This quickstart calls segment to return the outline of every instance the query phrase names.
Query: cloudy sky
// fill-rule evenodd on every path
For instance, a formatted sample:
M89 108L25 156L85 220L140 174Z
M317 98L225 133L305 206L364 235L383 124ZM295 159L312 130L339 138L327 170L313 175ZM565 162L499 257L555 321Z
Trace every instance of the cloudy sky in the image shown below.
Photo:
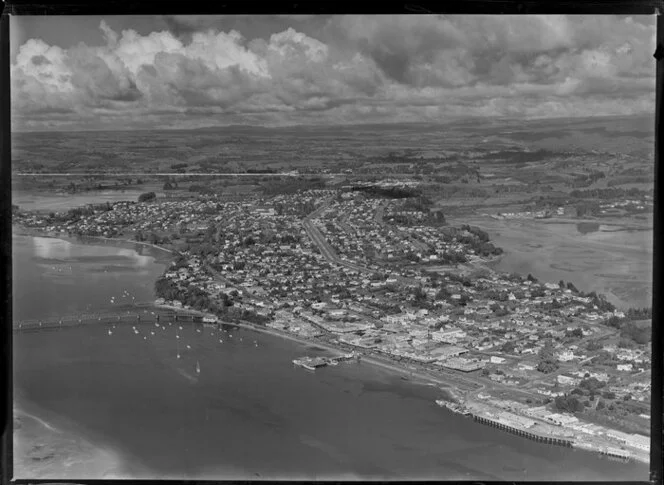
M14 130L184 128L238 124L272 125L407 122L443 122L469 116L529 118L650 113L654 110L655 64L655 18L651 16L293 16L202 16L12 17L11 22L12 117Z

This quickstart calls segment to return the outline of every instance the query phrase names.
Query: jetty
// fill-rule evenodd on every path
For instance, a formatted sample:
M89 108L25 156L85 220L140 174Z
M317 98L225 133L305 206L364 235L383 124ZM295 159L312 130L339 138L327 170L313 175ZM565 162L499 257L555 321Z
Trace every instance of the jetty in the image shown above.
M568 447L573 447L573 441L571 438L554 436L536 433L524 428L513 422L500 417L494 417L476 414L469 412L474 421L523 437L542 443Z
M311 357L307 356L292 360L295 365L303 367L309 370L315 370L316 368L328 366L335 366L344 361L359 360L361 355L355 352L348 353L333 357Z
M340 362L354 360L359 361L361 357L361 354L357 352L351 352L349 353L348 353L333 357L329 360L336 362Z
M308 370L315 370L316 368L323 367L328 365L327 359L320 357L310 357L306 356L301 358L292 360L294 365L300 366Z
M12 329L16 332L24 332L80 326L85 325L118 324L154 323L162 321L172 321L198 323L203 322L203 317L200 313L186 310L163 310L156 308L152 311L142 310L138 307L125 311L95 312L71 314L38 319L22 320L16 320L12 322Z
M443 400L436 400L436 404L449 410L455 413L455 414L459 414L465 416L471 416L472 414L466 407L461 404Z

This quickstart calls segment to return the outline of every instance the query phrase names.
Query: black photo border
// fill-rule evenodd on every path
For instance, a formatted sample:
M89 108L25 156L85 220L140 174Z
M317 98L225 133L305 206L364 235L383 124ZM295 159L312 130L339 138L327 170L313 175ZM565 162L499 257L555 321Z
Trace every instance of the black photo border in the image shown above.
M0 402L2 437L0 444L0 483L26 484L31 483L132 483L127 480L12 480L12 437L13 427L12 404L12 264L11 231L11 146L9 16L36 15L90 15L259 14L426 14L434 13L451 14L571 14L598 15L614 14L635 15L657 15L657 42L653 55L656 60L655 151L654 162L654 230L652 326L652 372L650 481L622 483L663 483L662 426L663 409L662 378L664 371L664 351L660 323L662 319L662 307L658 295L664 295L661 272L662 215L660 188L662 173L662 124L664 93L664 0L640 0L546 1L474 0L398 2L391 1L378 3L337 1L279 2L220 1L216 2L191 0L185 1L65 0L40 3L20 0L9 0L4 4L0 22L0 274L3 287L0 291L0 321L2 332L0 343L3 362L0 381L5 392ZM193 481L168 480L167 483L217 483L217 481ZM164 483L158 480L139 480L144 484ZM218 481L222 483L246 483L235 481ZM472 481L468 483L494 483Z

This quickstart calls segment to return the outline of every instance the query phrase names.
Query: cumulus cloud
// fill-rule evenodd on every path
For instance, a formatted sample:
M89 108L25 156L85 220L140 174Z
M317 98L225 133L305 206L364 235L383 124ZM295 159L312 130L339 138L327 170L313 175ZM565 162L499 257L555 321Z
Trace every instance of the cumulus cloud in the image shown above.
M94 120L102 124L125 126L123 118L134 125L190 125L236 123L343 123L369 121L439 121L451 116L575 116L599 114L631 114L653 110L655 19L607 16L580 17L554 16L426 16L337 16L323 19L310 16L291 18L279 16L274 25L291 24L286 28L246 36L244 28L219 29L219 17L196 16L169 18L166 24L178 27L142 34L130 28L115 32L104 20L99 25L104 45L77 45L66 49L34 38L21 45L11 69L13 114L17 125L50 127L76 125L76 120Z

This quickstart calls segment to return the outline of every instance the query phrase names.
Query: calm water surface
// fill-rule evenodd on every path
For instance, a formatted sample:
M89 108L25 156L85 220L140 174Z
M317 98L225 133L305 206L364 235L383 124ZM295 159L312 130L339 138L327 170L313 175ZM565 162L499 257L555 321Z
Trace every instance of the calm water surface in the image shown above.
M69 424L93 442L116 449L126 458L127 470L150 470L149 477L174 478L361 478L523 480L646 480L646 465L615 463L584 452L535 443L480 425L439 408L433 401L443 395L438 389L406 382L366 363L347 363L313 372L292 366L293 357L324 353L298 344L246 330L223 330L164 322L159 327L146 323L133 329L129 324L112 328L103 325L14 334L14 389L48 421ZM110 305L111 295L117 301L125 290L139 300L151 299L153 280L164 268L150 257L131 250L68 243L53 239L15 237L14 241L14 312L23 319ZM121 270L103 271L108 265L119 266Z
M556 283L560 280L571 282L582 291L595 291L605 294L610 302L620 308L652 306L652 262L653 230L620 230L615 226L599 225L599 227L583 226L579 228L577 224L552 223L521 223L517 221L488 221L483 227L488 230L491 239L506 252L493 267L499 271L526 274L530 273L542 281Z

